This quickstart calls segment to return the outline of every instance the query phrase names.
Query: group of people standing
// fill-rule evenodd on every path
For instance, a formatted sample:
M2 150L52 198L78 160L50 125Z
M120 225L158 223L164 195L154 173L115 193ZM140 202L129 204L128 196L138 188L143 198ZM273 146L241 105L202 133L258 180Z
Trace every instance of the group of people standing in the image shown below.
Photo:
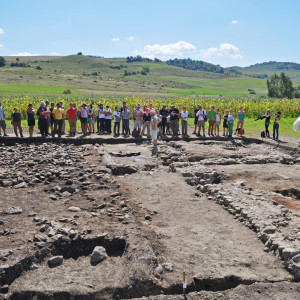
M102 134L112 134L112 120L114 120L113 132L115 137L120 136L120 130L122 130L122 135L127 136L131 134L130 125L130 121L131 113L125 101L121 107L116 105L113 112L108 105L98 104L98 108L94 109L92 104L83 103L78 109L75 103L70 103L70 107L66 110L62 102L56 103L58 104L41 101L39 107L36 112L32 104L29 104L26 112L29 131L29 137L32 137L37 117L39 130L42 137L50 136L55 137L56 135L59 137L65 133L65 123L68 119L70 130L70 136L74 137L77 132L77 121L80 121L82 134L85 136L95 132L95 124L97 127L97 133ZM134 123L132 132L132 136L139 137L146 135L156 141L158 137L164 137L170 133L174 138L178 138L179 132L179 126L181 121L181 133L183 137L188 137L188 122L189 114L185 106L180 113L178 108L173 105L169 108L164 104L158 111L154 109L151 102L149 106L137 104L132 113ZM245 112L241 106L236 116L230 108L222 115L219 109L213 106L206 112L201 105L198 105L194 111L194 134L205 137L205 124L208 123L208 136L219 136L221 123L223 126L223 136L232 137L234 128L234 122L237 118L236 134L244 135L244 130ZM16 136L23 137L23 130L21 124L22 116L17 107L11 115L14 131ZM278 112L274 118L273 131L273 139L278 141L279 131L279 123L281 112ZM0 101L0 136L2 128L4 136L7 136L6 132L5 113L3 106ZM270 137L269 127L271 118L271 113L268 109L265 114L257 119L265 119L265 133L266 137Z

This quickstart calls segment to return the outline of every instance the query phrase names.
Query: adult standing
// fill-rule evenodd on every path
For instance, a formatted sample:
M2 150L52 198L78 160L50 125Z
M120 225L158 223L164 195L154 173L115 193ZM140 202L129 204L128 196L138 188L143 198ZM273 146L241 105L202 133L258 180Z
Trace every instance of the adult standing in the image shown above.
M196 134L197 132L198 118L197 114L199 110L200 106L201 105L197 105L196 109L194 111L194 130L193 134Z
M208 116L209 123L208 134L210 136L214 136L214 134L213 133L216 121L216 114L217 114L215 110L215 107L213 106L211 106L211 110L209 110L207 114Z
M161 116L162 117L161 121L160 125L161 124L162 131L162 135L165 136L166 132L167 123L168 111L166 107L166 105L163 105L159 113Z
M12 123L16 137L18 137L18 130L21 137L23 137L23 132L21 124L21 118L22 120L21 114L18 110L18 109L16 106L14 109L14 113L12 115Z
M187 134L188 120L188 113L185 106L184 108L183 106L183 111L181 113L181 119L182 131L182 135L183 137L189 135Z
M274 119L273 130L273 140L278 141L279 135L279 122L281 118L281 113L282 112L278 111Z
M53 110L54 122L54 130L52 134L52 135L54 138L56 134L58 134L58 138L61 138L62 132L63 122L65 117L64 112L64 111L62 108L60 103L57 103L57 107Z
M77 113L77 109L75 107L74 103L70 103L70 107L67 111L67 118L69 123L70 131L70 136L73 137L76 135L76 127Z
M158 125L161 121L161 120L158 116L160 112L157 109L157 114L155 114L155 110L151 110L150 112L151 118L150 125L151 123L151 135L153 143L152 155L155 155L157 152L157 139L158 129Z
M108 134L111 134L112 133L111 128L112 116L112 112L110 108L109 109L109 105L106 105L106 108L104 112L105 116L105 127Z
M0 104L0 137L1 135L1 128L2 128L4 136L9 136L6 133L6 128L5 115L5 111L3 107L1 101Z
M47 116L48 114L46 106L44 101L41 101L40 104L40 106L37 111L37 114L39 118L39 124L40 132L42 137L46 137L47 135L47 126L48 128Z
M136 109L134 111L134 116L135 120L134 125L134 129L137 130L139 135L141 134L142 121L143 115L143 110L142 112L140 104L137 104Z
M143 122L144 122L142 131L141 135L143 136L146 128L147 128L147 138L150 138L150 125L151 119L150 110L145 104L143 114Z
M82 131L84 137L87 133L88 119L88 112L87 107L85 103L83 103L80 109L80 116Z
M125 106L122 113L122 121L123 119L122 123L124 126L124 134L125 136L130 134L129 120L130 116L130 111L129 111L127 106Z
M104 132L104 127L105 117L103 104L102 103L98 105L97 112L97 127L98 133L99 133L103 134Z
M125 110L125 106L127 106L127 105L126 101L123 101L123 104L120 110L121 117L122 121L122 135L124 135L125 131L125 125L123 121L123 111Z
M33 107L33 104L29 104L28 106L27 113L27 121L29 129L29 136L30 138L34 135L33 134L35 123L35 111Z
M172 130L172 135L174 138L178 138L179 124L179 111L173 104L169 112L170 116L170 126Z
M53 131L54 121L53 111L55 107L55 103L53 102L52 101L50 108L49 107L50 113L50 123L51 135Z
M47 110L48 114L47 112L47 134L46 132L47 136L51 135L49 133L49 127L51 130L51 113L49 105L50 103L51 102L47 101L45 103L46 105L45 106Z
M65 134L65 116L63 119L63 123L61 131L61 134ZM64 111L63 112L65 111L65 107L63 106L63 102L58 103L60 104L60 108Z
M201 127L203 131L203 137L205 137L205 118L207 115L205 110L203 110L201 105L199 105L199 110L196 115L198 118L198 136L201 136Z

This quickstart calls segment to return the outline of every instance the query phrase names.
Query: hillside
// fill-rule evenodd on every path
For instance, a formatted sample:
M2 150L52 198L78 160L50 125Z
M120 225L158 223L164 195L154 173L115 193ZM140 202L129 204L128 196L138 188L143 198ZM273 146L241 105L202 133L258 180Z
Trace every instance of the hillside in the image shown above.
M165 62L157 61L141 61L127 62L125 58L98 58L79 55L73 55L61 57L47 57L43 56L39 57L19 57L17 62L17 57L5 57L7 63L5 67L0 68L0 92L3 93L21 92L24 85L24 92L29 92L27 86L31 86L30 91L37 93L39 90L39 86L43 86L43 91L48 89L48 93L57 93L61 93L67 88L73 89L71 93L76 92L87 94L104 95L170 95L225 95L240 96L249 95L248 89L255 90L257 96L266 95L267 92L265 80L233 74L208 72L196 70L191 70L176 66L169 65ZM24 67L17 67L13 66L16 62L23 63ZM142 75L142 71L149 69L148 75ZM20 87L15 88L16 85Z
M263 75L265 75L269 76L275 73L279 74L279 73L283 71L294 81L300 83L300 64L289 62L281 62L272 61L268 62L260 63L252 65L251 65L247 67L240 67L236 66L228 68L225 68L225 71L232 72L234 72L238 74L249 76L262 77L267 77Z

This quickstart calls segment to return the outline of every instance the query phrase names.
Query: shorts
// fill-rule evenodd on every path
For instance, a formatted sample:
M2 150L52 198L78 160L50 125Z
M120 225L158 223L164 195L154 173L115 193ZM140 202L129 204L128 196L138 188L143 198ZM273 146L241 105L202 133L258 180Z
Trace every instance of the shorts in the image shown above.
M155 130L151 130L150 132L152 140L157 140L157 135L158 131L156 128Z
M87 123L90 124L92 124L92 118L88 117L87 119Z
M35 126L35 119L31 119L33 120L28 120L28 126Z
M134 128L141 129L142 125L142 120L136 120L134 123Z
M6 124L5 120L0 120L0 126L4 131L6 128Z
M237 123L238 124L243 124L244 122L244 120L240 120L240 118Z
M82 118L81 116L81 123L84 124L88 124L88 118Z
M201 127L205 128L205 121L203 120L198 120L198 127L201 128Z
M228 128L228 124L227 121L223 121L223 128Z
M215 125L219 126L221 122L220 120L218 121L216 121Z
M198 117L195 117L194 120L194 125L197 125L198 123Z

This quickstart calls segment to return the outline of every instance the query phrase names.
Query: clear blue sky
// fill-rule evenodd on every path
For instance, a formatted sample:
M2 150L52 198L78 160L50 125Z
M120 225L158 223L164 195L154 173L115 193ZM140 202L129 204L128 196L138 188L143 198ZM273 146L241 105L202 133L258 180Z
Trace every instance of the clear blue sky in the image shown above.
M123 57L139 54L143 56L154 57L165 59L177 57L182 58L190 57L226 66L240 65L245 66L270 60L300 62L300 46L299 31L300 1L296 0L161 0L53 0L2 0L0 15L0 56L33 54L48 55L67 55L74 54L80 51L84 54L97 55L107 57Z

